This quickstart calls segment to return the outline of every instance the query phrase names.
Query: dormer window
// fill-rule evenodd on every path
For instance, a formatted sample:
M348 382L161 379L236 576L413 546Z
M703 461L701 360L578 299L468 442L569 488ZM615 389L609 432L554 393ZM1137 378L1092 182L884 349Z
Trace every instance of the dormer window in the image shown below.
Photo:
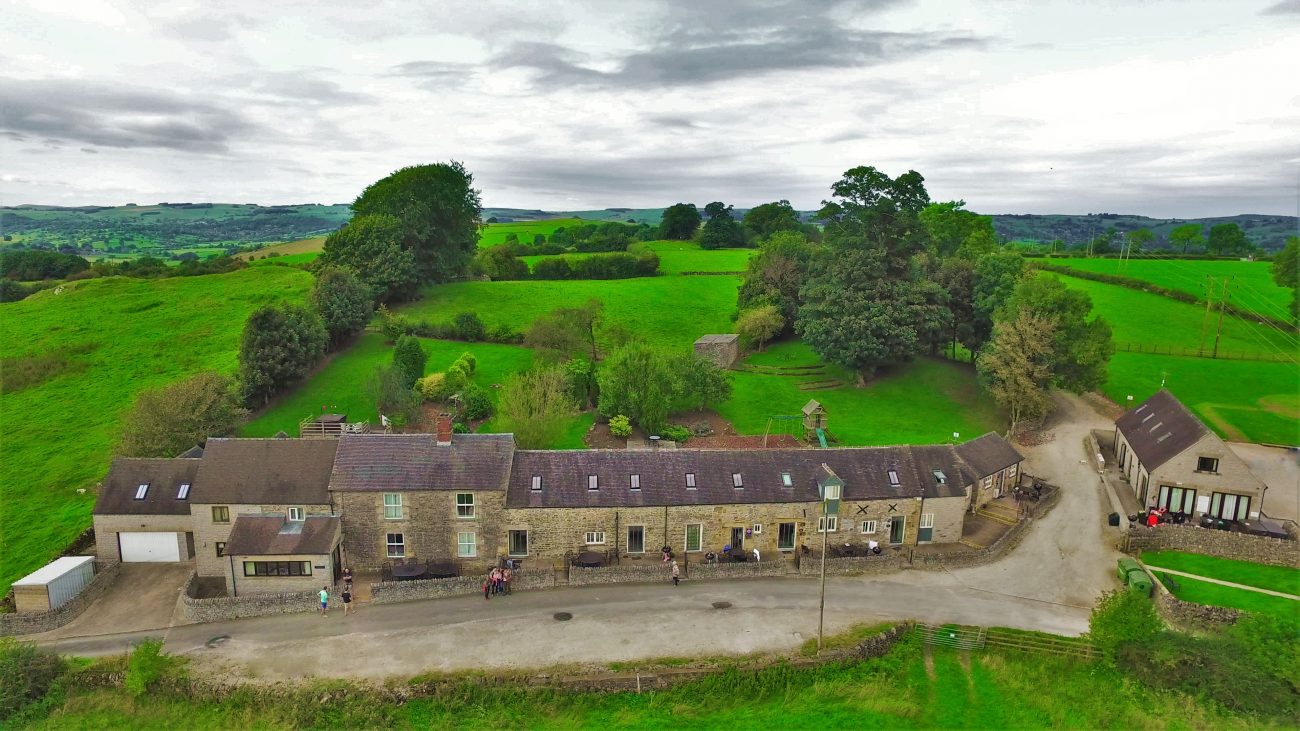
M135 500L141 500L145 499L149 487L149 483L138 485L137 490L134 497Z
M931 471L933 475L937 484L946 484L946 474L941 470L935 469Z
M176 499L180 500L184 500L188 498L188 494L191 486L190 483L182 483L179 487Z
M793 482L791 474L788 472L782 472L781 477L782 487L792 487Z
M595 475L588 475L588 481L587 488L589 491L593 491L598 490L598 477Z
M630 474L630 490L640 490L640 479L639 474Z
M685 481L687 489L696 489L696 482L695 473L685 473Z
M897 487L901 485L899 475L896 469L889 469L887 473L889 484L892 487Z
M531 479L531 491L542 491L542 477L539 475L534 475Z
M742 475L739 473L733 473L732 475L733 487L738 489L743 488L743 484Z

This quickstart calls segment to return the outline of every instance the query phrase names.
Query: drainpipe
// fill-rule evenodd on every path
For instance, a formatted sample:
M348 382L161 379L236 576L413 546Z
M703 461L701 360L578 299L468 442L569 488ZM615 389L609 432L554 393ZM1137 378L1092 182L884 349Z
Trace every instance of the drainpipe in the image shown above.
M619 514L616 510L615 515L615 539L614 546L616 563L621 565L621 553L619 549Z
M232 591L232 597L237 596L237 580L235 570L233 564L233 556L228 554L227 557L231 569Z

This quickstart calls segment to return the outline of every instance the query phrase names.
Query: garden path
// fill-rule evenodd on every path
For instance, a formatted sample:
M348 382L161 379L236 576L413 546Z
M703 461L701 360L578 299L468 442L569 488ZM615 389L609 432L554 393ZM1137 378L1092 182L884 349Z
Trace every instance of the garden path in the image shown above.
M1146 568L1152 572L1160 572L1180 577L1188 578L1232 588L1255 592L1293 600L1300 601L1300 596L1282 592L1222 580L1146 564Z

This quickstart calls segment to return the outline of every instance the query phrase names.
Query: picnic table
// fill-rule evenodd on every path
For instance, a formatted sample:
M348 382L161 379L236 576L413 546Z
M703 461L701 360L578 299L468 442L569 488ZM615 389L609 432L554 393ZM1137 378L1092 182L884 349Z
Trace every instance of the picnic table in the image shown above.
M604 565L604 556L594 552L586 551L579 554L576 559L577 564L584 567L598 567Z

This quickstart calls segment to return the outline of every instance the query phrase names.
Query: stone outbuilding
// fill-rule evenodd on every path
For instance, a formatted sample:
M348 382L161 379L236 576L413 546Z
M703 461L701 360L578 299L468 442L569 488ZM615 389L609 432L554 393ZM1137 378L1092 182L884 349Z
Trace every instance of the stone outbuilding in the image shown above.
M739 340L737 334L709 334L700 337L694 344L694 352L697 357L709 360L722 369L730 369L739 359Z

